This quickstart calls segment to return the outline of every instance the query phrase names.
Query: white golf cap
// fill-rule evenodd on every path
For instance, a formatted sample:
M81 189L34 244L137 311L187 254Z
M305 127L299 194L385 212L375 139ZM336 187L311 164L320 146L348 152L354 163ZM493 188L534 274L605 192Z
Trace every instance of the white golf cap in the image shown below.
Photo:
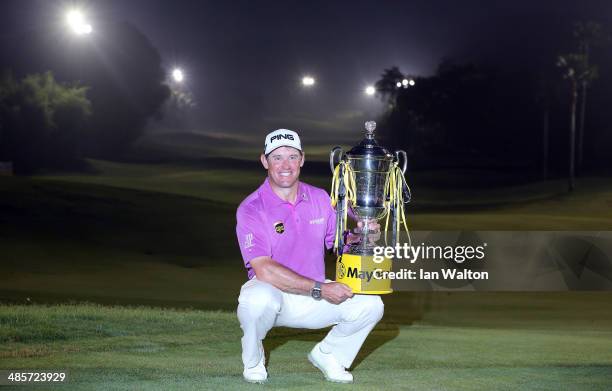
M301 142L299 137L297 133L291 130L285 129L278 129L271 132L266 136L265 143L265 147L264 154L267 155L274 150L278 148L283 146L292 147L302 152Z

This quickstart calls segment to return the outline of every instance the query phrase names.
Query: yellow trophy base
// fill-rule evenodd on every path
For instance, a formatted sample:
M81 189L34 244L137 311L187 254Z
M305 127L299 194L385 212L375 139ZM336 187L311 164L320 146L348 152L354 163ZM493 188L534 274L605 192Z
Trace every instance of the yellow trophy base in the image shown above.
M336 269L336 281L345 284L350 287L355 294L373 294L377 295L384 294L388 294L393 292L390 279L375 278L376 275L380 276L383 272L387 272L391 271L391 259L385 258L381 263L375 263L372 256L356 255L346 253L337 258Z

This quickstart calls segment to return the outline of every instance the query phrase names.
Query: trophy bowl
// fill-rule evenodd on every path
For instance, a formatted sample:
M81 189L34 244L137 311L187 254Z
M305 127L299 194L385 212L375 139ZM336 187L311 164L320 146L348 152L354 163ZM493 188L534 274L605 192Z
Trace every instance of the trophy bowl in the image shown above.
M356 189L356 204L351 206L351 210L358 219L363 220L379 219L385 216L385 189L387 182L390 167L393 160L393 156L389 154L383 155L358 155L348 152L347 158L355 177Z

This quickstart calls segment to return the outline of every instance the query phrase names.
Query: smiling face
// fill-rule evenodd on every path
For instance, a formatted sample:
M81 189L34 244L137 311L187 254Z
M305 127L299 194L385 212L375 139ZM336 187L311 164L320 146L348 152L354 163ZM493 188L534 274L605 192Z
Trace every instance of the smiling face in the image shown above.
M274 187L281 189L290 189L296 185L299 178L300 170L304 163L304 155L297 149L290 147L279 147L271 152L267 158L262 153L261 158L262 165L268 170L268 176L270 180L270 184Z

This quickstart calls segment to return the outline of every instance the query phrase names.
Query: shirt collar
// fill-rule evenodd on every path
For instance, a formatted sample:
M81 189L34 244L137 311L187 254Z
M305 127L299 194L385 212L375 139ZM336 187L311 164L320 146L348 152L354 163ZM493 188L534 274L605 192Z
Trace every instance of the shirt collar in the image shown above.
M277 205L290 202L281 199L273 190L269 182L269 178L266 178L264 182L261 187L261 193L263 197L266 204L273 205ZM303 201L309 201L309 196L306 187L302 182L298 182L298 188L295 205Z

